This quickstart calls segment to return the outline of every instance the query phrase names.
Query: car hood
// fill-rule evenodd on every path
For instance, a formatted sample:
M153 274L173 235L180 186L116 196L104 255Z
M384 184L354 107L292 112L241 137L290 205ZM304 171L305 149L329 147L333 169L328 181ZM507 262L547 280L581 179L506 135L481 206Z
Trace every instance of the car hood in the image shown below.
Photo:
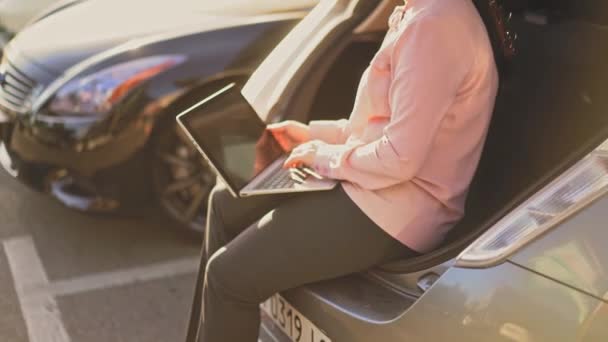
M90 0L76 4L35 22L18 34L11 44L17 50L24 56L51 72L59 74L80 61L116 46L137 38L181 30L185 30L202 32L237 25L257 14L290 10L284 6L260 6L256 8L249 6L219 6L220 1L192 0L152 1L148 0ZM311 0L296 0L304 5Z

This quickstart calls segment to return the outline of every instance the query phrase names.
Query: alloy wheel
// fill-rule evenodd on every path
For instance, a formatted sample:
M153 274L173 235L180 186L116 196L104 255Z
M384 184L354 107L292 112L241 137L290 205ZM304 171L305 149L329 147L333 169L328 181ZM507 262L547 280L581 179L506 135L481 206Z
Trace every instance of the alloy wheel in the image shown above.
M209 166L196 149L175 124L172 127L162 132L158 138L154 153L155 160L153 173L155 193L163 210L172 218L185 227L197 233L203 232L205 226L208 197L217 179Z

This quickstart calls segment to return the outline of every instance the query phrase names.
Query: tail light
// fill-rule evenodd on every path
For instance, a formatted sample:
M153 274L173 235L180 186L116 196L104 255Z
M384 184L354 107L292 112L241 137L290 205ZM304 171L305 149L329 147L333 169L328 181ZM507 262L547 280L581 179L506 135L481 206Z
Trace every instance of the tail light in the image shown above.
M466 267L487 267L500 263L520 248L549 230L598 198L608 192L608 141L601 145L513 211L498 222L471 245L459 256L456 265Z

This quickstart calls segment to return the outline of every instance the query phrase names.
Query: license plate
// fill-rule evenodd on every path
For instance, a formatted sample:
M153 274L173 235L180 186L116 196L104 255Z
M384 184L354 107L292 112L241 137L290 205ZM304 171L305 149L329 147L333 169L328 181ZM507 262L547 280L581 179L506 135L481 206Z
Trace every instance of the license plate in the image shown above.
M261 308L282 331L294 342L332 342L329 338L307 318L303 316L300 312L291 306L284 298L279 295L275 295L262 304Z

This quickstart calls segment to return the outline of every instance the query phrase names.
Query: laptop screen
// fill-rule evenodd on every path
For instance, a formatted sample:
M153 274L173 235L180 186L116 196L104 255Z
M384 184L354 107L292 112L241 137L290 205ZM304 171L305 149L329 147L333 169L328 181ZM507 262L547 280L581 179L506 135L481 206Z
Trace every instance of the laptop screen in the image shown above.
M178 119L215 168L232 189L237 192L246 186L259 173L285 153L273 136L265 129L266 125L261 120L253 109L241 94L239 88L232 84L212 95L178 116Z

